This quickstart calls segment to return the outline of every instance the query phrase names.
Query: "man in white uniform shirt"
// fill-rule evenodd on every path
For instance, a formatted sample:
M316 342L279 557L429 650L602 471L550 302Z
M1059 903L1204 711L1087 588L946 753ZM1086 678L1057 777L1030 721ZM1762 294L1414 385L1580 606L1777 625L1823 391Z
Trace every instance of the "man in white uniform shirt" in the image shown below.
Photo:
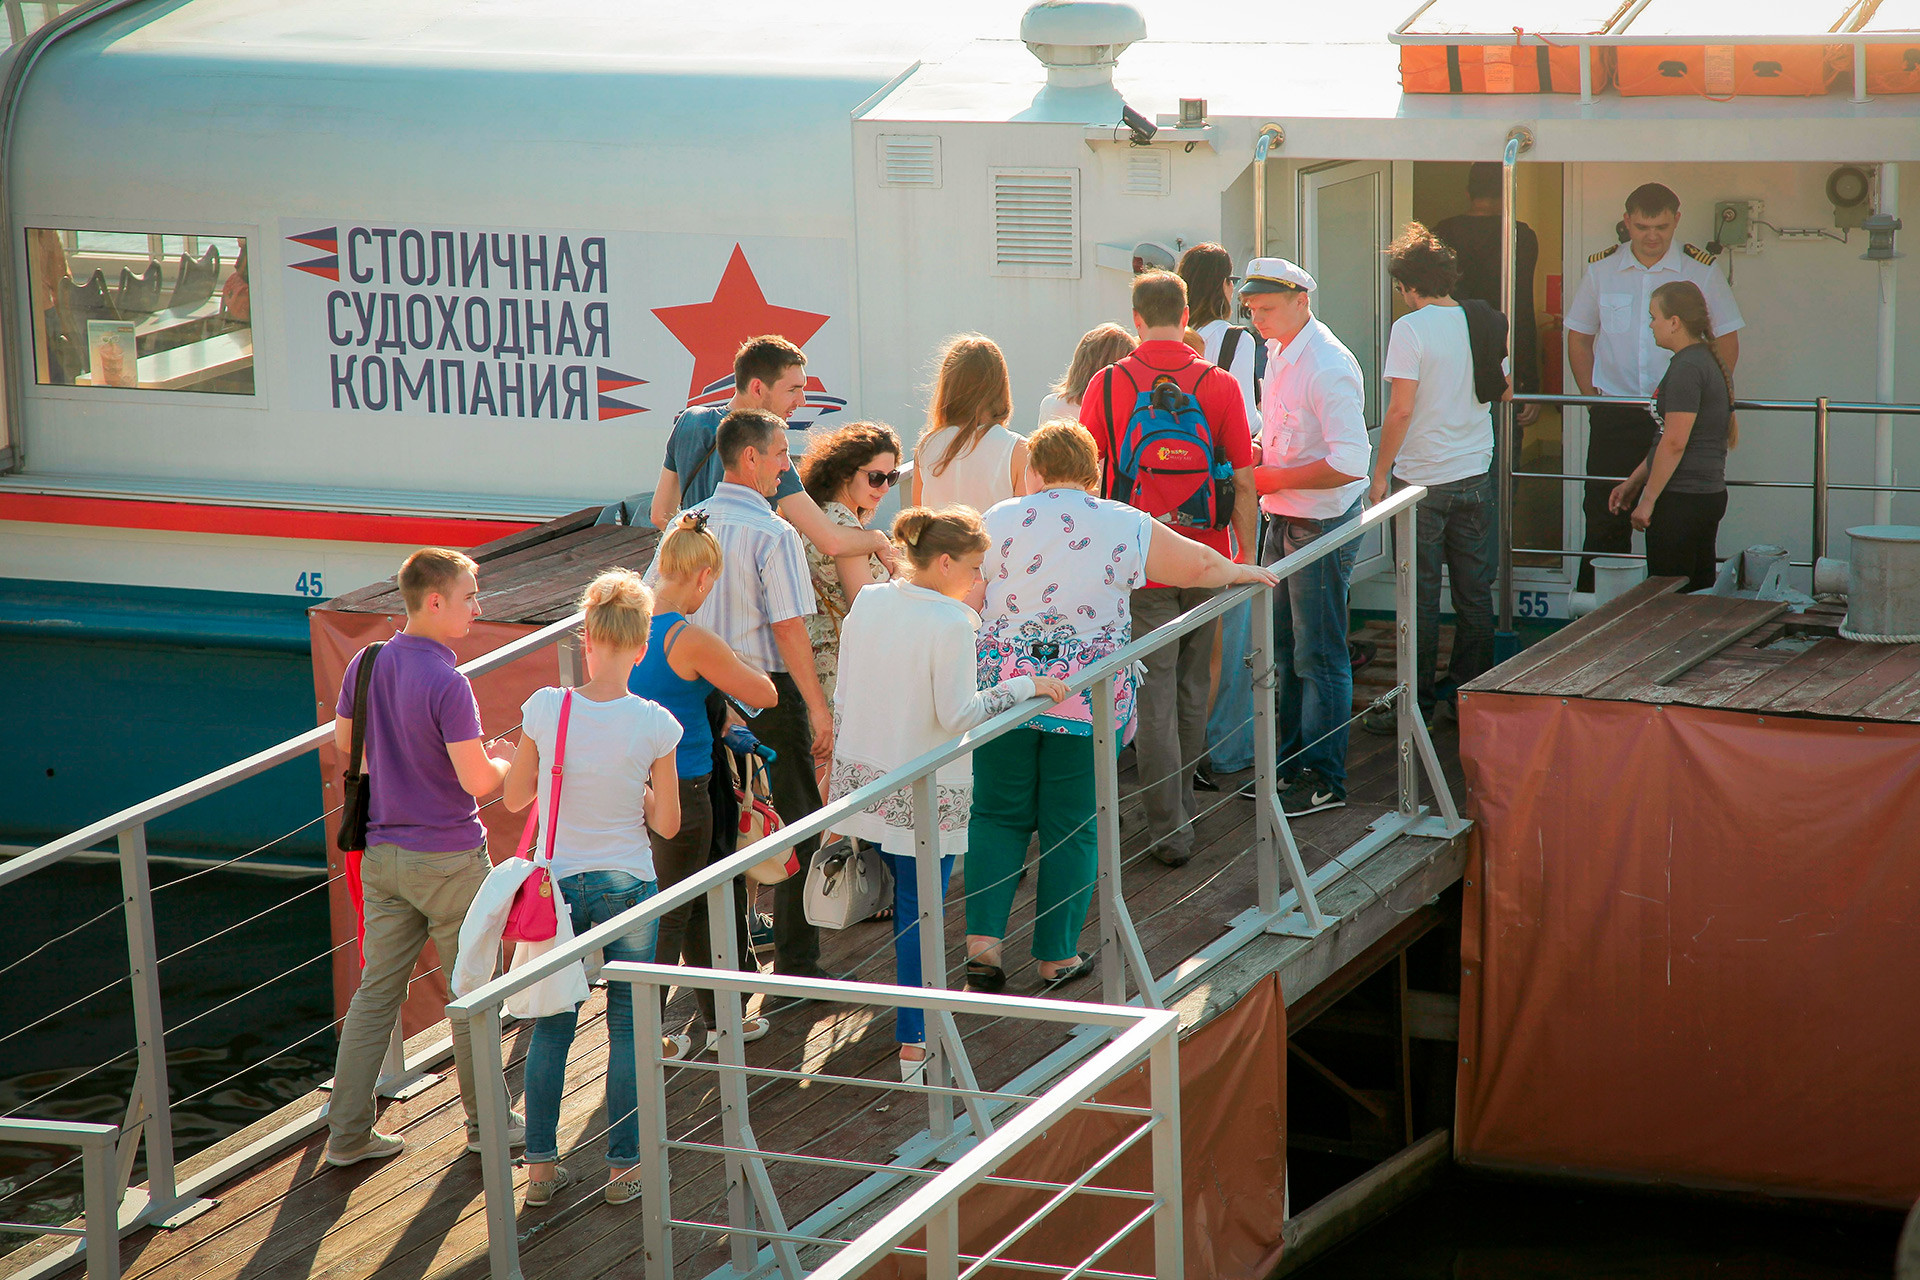
M1655 343L1648 321L1650 296L1660 285L1677 280L1692 281L1703 291L1712 323L1715 351L1730 372L1737 362L1742 318L1730 287L1708 253L1692 245L1676 246L1679 198L1666 186L1648 182L1627 196L1624 223L1629 240L1592 255L1565 318L1569 364L1580 394L1651 399L1672 355ZM1610 405L1590 407L1586 475L1617 478L1630 474L1651 448L1657 427L1647 407ZM1617 479L1587 481L1584 498L1585 552L1614 553L1630 551L1632 530L1628 514L1608 511L1608 497ZM1592 590L1592 559L1583 556L1576 590Z
M1309 295L1316 285L1309 273L1281 258L1258 258L1249 263L1239 291L1255 327L1268 344L1269 356L1261 401L1262 428L1254 480L1268 524L1262 561L1269 564L1357 518L1363 506L1370 459L1361 371L1355 358L1311 312ZM1283 811L1292 816L1345 805L1346 757L1352 698L1352 669L1348 651L1348 589L1357 547L1352 542L1281 582L1274 595Z

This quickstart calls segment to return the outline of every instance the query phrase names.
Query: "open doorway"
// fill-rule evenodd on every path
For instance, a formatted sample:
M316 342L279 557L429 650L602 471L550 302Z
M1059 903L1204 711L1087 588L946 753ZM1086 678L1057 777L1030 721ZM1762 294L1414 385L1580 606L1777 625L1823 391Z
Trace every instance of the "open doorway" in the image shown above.
M1563 207L1562 165L1529 163L1516 170L1516 203L1519 222L1531 231L1535 252L1525 254L1527 235L1522 232L1519 288L1532 304L1517 303L1519 327L1515 390L1559 393L1562 389L1562 278L1560 271ZM1498 307L1500 235L1498 187L1495 183L1492 199L1475 202L1469 188L1475 166L1464 162L1414 162L1412 166L1412 217L1455 243L1465 274L1456 294L1481 297ZM1515 481L1514 547L1550 551L1564 547L1566 487L1558 480L1524 479ZM1538 406L1538 414L1519 428L1513 456L1515 472L1563 472L1564 413L1556 406ZM1516 577L1557 581L1565 576L1561 557L1543 554L1515 555ZM1514 610L1519 617L1546 616L1546 593L1517 591Z

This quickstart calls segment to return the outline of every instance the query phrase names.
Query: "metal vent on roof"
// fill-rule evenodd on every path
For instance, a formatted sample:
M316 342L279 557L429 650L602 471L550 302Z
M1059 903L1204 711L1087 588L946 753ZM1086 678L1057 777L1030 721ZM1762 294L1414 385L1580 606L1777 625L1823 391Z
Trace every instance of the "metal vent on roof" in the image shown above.
M940 188L942 184L940 137L931 135L880 135L878 141L879 149L880 185L894 187Z
M995 168L989 171L994 260L992 274L1000 276L1066 278L1080 278L1079 173L1077 169Z
M1142 196L1167 196L1170 192L1170 152L1159 148L1136 147L1128 149L1123 184L1124 194Z

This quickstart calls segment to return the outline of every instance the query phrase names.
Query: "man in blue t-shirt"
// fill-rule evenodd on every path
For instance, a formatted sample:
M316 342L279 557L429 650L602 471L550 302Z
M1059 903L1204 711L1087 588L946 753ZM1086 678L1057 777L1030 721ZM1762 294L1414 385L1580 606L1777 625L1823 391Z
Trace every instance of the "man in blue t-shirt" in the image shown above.
M734 410L755 409L772 413L784 421L804 403L806 386L805 355L797 346L779 335L765 335L745 341L735 355L735 395L726 405L690 407L677 416L667 446L663 469L650 506L653 526L664 530L679 511L708 500L721 482L723 468L715 446L720 422ZM830 520L803 488L797 466L783 473L772 505L808 540L832 558L877 553L890 560L891 544L884 532L844 527Z

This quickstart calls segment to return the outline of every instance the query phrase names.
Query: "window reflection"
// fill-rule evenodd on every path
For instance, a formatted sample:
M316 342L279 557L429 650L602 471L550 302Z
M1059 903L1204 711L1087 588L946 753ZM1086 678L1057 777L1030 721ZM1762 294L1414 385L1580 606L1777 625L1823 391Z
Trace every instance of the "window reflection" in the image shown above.
M40 384L252 395L254 382L247 241L240 237L29 228L27 232L36 379Z

